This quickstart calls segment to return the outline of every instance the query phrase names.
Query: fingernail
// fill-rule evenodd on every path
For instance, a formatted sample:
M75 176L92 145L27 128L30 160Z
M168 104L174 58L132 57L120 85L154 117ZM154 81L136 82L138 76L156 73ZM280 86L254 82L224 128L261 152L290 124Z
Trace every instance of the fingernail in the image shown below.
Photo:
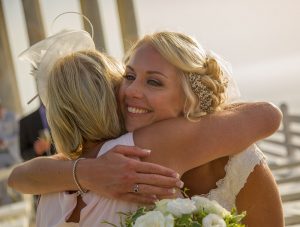
M177 193L176 192L176 189L174 188L170 189L168 191L173 194Z
M141 149L144 151L150 153L151 151L152 150L146 149Z
M180 178L180 175L177 173L173 173L172 176L178 179Z
M176 186L180 188L183 188L184 184L184 182L182 181L178 181L177 183L176 181Z
M155 199L151 202L155 203L159 202L159 199Z

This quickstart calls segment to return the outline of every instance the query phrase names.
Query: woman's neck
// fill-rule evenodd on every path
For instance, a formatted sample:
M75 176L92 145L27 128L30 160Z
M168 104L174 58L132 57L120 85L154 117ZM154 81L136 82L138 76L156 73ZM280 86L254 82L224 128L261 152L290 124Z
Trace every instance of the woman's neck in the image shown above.
M95 142L87 141L89 142L85 142L83 146L83 151L81 156L79 157L90 158L96 158L102 145L103 145L104 141Z

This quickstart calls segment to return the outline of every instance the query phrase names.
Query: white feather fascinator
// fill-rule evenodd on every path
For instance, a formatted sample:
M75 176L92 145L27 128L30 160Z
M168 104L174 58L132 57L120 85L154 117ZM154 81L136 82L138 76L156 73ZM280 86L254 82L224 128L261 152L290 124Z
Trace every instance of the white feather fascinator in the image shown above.
M39 96L43 104L47 107L48 104L47 89L49 74L53 66L58 59L72 53L72 52L84 50L95 50L95 45L92 38L88 32L81 30L64 30L41 41L37 43L30 47L19 55L19 59L27 61L34 67L34 71L33 75L36 79L38 94L31 101L38 96Z

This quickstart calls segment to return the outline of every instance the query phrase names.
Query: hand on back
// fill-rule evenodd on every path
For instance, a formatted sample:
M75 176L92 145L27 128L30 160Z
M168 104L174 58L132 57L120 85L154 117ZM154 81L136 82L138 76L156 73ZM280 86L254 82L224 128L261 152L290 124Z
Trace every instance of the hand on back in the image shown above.
M79 181L81 178L82 185L88 189L106 197L134 202L145 203L153 203L160 196L171 196L175 193L175 189L183 185L176 172L168 168L156 164L139 161L139 159L148 156L150 152L136 147L124 146L118 145L113 148L107 153L96 159L86 159L81 161L78 166L78 173ZM138 185L138 192L134 192L133 190L136 185Z

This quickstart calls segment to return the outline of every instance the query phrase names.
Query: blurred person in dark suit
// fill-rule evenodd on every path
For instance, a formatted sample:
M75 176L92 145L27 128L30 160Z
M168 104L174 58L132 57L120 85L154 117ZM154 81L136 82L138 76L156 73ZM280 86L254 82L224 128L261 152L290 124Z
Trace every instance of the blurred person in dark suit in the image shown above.
M52 154L54 149L51 146L51 138L45 112L45 108L42 104L37 110L25 117L20 120L20 140L19 138L20 145L20 149L22 158L26 161L39 156L44 156Z

